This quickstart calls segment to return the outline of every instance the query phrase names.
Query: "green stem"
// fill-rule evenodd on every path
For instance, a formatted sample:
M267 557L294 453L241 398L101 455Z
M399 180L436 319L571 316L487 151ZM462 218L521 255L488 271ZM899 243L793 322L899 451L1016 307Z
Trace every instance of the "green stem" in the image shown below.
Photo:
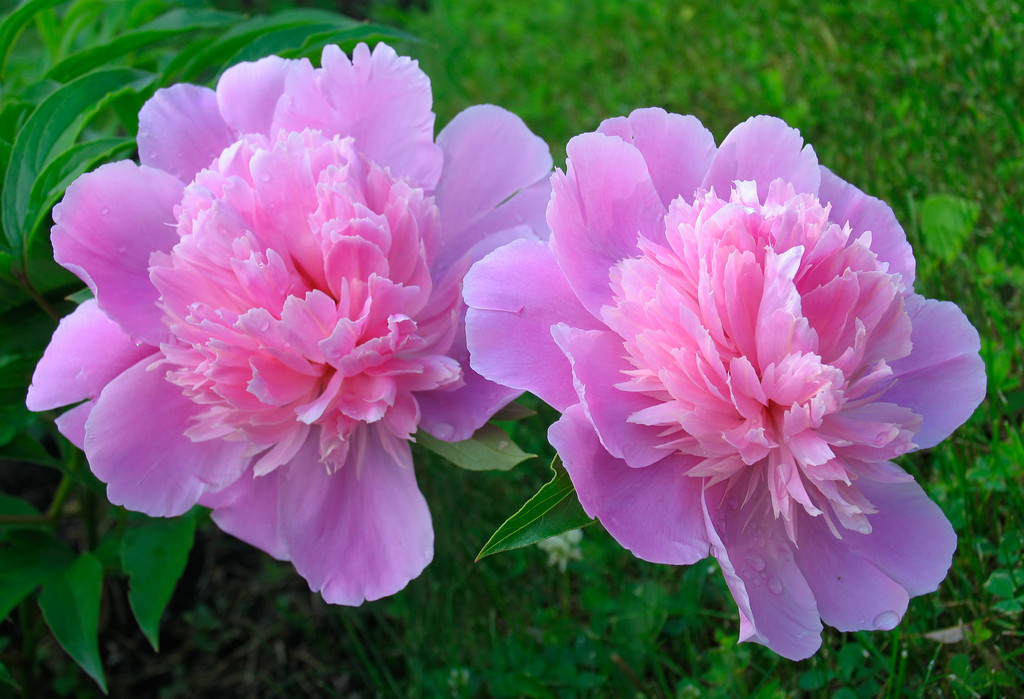
M64 475L60 483L45 517L52 522L56 522L68 497L74 482L70 476Z
M27 274L24 270L15 268L12 264L12 274L37 305L48 315L55 320L59 321L61 317L60 315L35 288Z

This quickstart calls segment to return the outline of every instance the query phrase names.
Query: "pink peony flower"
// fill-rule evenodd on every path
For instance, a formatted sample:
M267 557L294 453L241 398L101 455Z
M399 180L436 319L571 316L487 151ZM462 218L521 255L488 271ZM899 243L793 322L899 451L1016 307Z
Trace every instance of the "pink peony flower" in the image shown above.
M517 392L484 380L467 366L460 286L469 263L507 241L547 235L541 212L549 192L550 153L516 116L495 106L476 106L459 114L433 141L430 82L413 61L380 44L371 52L361 44L350 61L338 47L326 47L319 70L306 61L272 57L226 70L215 91L187 84L161 90L141 109L138 141L141 163L110 163L76 180L54 212L53 244L56 259L86 282L96 296L61 322L34 375L26 403L35 411L85 401L58 418L58 426L85 454L113 503L154 515L180 515L198 502L211 508L220 528L293 565L329 603L356 604L397 592L432 559L433 533L428 507L416 484L409 443L418 428L444 440L465 440Z
M925 299L913 292L915 260L891 209L824 169L796 131L775 118L756 117L740 125L716 148L712 135L694 118L645 108L570 141L566 173L555 173L548 214L551 242L519 240L488 255L465 279L471 366L487 378L537 394L564 414L548 433L575 484L582 506L636 556L658 563L691 564L711 553L717 558L740 611L741 640L756 641L791 659L808 658L821 644L821 621L844 631L894 628L913 597L936 589L950 565L957 538L942 512L892 458L940 442L971 415L985 394L978 334L955 304Z

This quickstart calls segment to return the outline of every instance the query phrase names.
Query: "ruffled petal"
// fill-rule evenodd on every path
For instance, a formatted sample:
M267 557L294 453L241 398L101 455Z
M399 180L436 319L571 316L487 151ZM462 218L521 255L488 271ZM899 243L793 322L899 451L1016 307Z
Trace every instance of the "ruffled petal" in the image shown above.
M173 175L183 182L190 182L197 172L208 167L226 147L236 140L236 135L220 114L216 93L208 88L187 84L178 84L157 91L143 106L139 113L139 127L137 140L141 165L160 169Z
M770 183L778 177L793 185L798 193L818 194L821 175L816 155L811 145L805 145L798 131L776 117L755 116L735 127L723 141L714 157L703 182L705 188L714 188L718 196L726 197L734 181L756 181L759 200L765 203Z
M913 295L907 298L906 308L913 325L911 338L913 348L909 356L891 363L896 383L884 394L883 399L909 409L922 416L923 424L913 441L921 449L938 444L969 418L984 398L987 386L984 362L979 354L980 342L978 332L955 304Z
M277 104L285 90L288 75L297 68L299 61L283 59L277 56L269 56L253 62L243 62L231 67L224 72L218 81L216 92L216 102L224 121L239 133L244 134L259 133L275 138L276 134L272 133L272 125Z
M836 538L821 517L813 518L801 509L798 513L799 546L795 551L795 559L815 597L819 613L825 623L841 631L874 630L888 630L894 627L903 616L908 606L909 596L906 590L886 575L871 561L850 550L846 544L847 531L843 531L844 540Z
M280 522L283 535L295 568L328 603L352 605L394 594L422 572L433 556L433 532L429 509L417 486L408 443L392 437L387 431L371 425L360 428L351 437L352 442L346 462L332 474L321 461L313 439L284 469L280 477Z
M182 514L192 507L207 488L218 489L238 478L248 462L242 458L245 443L220 440L193 442L184 435L197 407L181 393L181 389L166 380L160 368L148 369L161 355L156 354L137 363L110 382L97 399L86 423L85 452L94 474L108 485L107 496L111 503L154 516L174 516Z
M666 457L671 451L657 446L665 440L659 438L660 428L631 423L629 419L631 415L653 405L652 400L638 393L619 390L615 386L628 380L625 372L633 367L626 359L622 339L611 331L581 330L560 324L551 330L554 338L569 359L581 403L602 444L612 456L624 460L630 467L646 467Z
M278 512L279 484L279 471L275 469L265 475L256 477L249 471L222 490L204 493L199 499L199 504L213 509L212 519L225 532L260 549L279 560L288 560L288 550L280 531Z
M941 509L933 502L916 482L884 483L861 479L857 481L857 488L878 511L868 518L871 528L871 534L844 531L844 538L849 549L872 563L914 597L934 591L945 577L950 567L957 540L955 532Z
M530 391L557 409L562 410L578 401L569 363L551 336L551 326L560 321L588 329L601 328L600 323L580 305L546 244L526 240L515 242L497 250L475 265L466 276L462 293L467 303L466 330L471 366L487 379L517 389Z
M93 298L82 303L72 313L61 320L43 356L37 365L28 392L26 402L28 408L35 411L46 410L96 397L113 378L143 358L152 354L156 348L136 345L124 331L100 309Z
M159 344L166 334L157 305L158 292L149 280L149 256L155 251L169 251L179 239L175 227L174 207L182 199L183 185L179 180L160 170L122 161L105 165L78 178L67 190L63 200L53 210L54 225L51 236L56 261L76 274L93 290L99 307L135 339L154 346Z
M572 138L567 147L568 161L566 173L556 172L552 179L553 192L547 215L552 234L551 247L565 276L583 305L598 318L601 307L610 302L612 295L608 272L618 261L638 255L637 244L640 234L655 242L664 242L664 217L666 210L662 204L641 152L621 139L597 133L588 133Z
M641 152L663 205L667 209L672 200L681 195L691 202L695 192L701 185L716 151L714 136L695 116L671 114L660 108L635 109L629 116L604 120L597 131L601 133L616 136L633 145Z
M409 178L416 186L432 189L438 181L443 162L442 151L433 142L434 117L429 79L412 59L398 56L392 48L382 43L371 52L364 43L356 47L351 61L337 46L329 45L323 49L321 70L312 70L307 62L299 64L287 75L285 97L277 104L272 130L282 127L295 132L308 128L319 129L329 138L337 135L354 137L357 149L375 163L389 168L392 176Z
M800 660L811 656L820 647L822 626L813 593L794 560L794 551L781 520L774 517L767 497L758 497L743 505L735 494L726 495L724 486L720 485L704 490L702 502L712 553L718 561L740 613L740 641L752 641L766 646L775 652L792 660Z
M855 237L866 231L871 231L871 248L881 261L888 263L890 272L901 274L905 287L911 289L915 278L916 262L905 233L892 210L884 201L866 194L853 185L841 179L825 167L821 166L821 180L818 194L820 202L831 205L829 219L841 225L849 223Z
M552 160L547 143L532 133L519 117L504 109L491 105L477 105L461 112L438 134L437 144L444 151L444 169L435 191L436 202L440 210L443 234L441 261L460 256L478 241L478 235L469 235L476 223L518 192L548 178L552 167Z
M610 455L601 444L581 406L577 404L569 408L549 430L549 440L558 452L572 480L581 503L588 515L596 517L616 540L640 558L654 563L691 564L707 556L709 544L699 505L702 480L686 476L687 457L672 456L644 469L630 468L625 462Z

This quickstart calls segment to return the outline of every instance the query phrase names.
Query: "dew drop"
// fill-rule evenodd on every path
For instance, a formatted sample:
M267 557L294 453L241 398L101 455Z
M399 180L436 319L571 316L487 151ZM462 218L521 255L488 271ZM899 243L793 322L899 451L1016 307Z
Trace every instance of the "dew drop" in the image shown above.
M875 617L872 623L875 629L885 631L890 630L896 627L901 619L900 615L893 611L884 611Z
M270 181L271 180L271 176L270 174L265 172L261 175L260 176L260 180L265 183Z
M109 207L103 207L100 212L100 214L105 216L106 215L109 213Z
M770 592L775 595L782 595L783 587L781 582L773 576L770 576L767 582L767 587Z
M442 440L450 440L454 435L455 431L453 426L445 423L438 423L431 431L434 436Z
M754 571L762 571L766 568L766 563L763 557L755 552L746 557L746 562Z

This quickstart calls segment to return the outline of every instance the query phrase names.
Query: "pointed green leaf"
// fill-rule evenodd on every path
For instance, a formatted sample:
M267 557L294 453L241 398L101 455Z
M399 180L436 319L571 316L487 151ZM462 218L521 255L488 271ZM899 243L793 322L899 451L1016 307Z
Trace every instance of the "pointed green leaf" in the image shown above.
M17 134L4 180L2 196L2 223L10 248L20 254L33 231L28 228L39 215L32 207L31 195L37 179L46 166L72 145L84 124L102 107L125 92L142 90L153 82L155 75L122 67L90 73L63 86L51 94L33 111Z
M66 82L96 68L109 64L124 55L141 48L149 47L163 40L183 34L224 27L238 23L243 18L237 13L206 9L177 8L166 13L140 28L122 33L111 41L98 46L92 46L69 56L49 70L45 77L62 82Z
M22 30L32 19L36 13L59 4L64 0L27 0L23 2L0 23L0 75L4 74L4 66L14 44Z
M487 423L469 439L459 442L445 442L423 431L418 432L416 436L417 443L448 460L458 467L473 471L494 470L506 471L535 455L523 452L499 426Z
M13 677L8 669L0 662L0 682L16 688L18 687L17 683Z
M580 504L568 474L557 455L551 465L555 476L545 485L494 533L478 554L476 560L492 554L527 546L568 531L581 528L593 523Z
M49 533L35 530L17 530L4 534L0 549L0 620L5 619L18 604L36 589L72 564L74 556L70 549Z
M98 626L103 577L103 568L97 559L89 553L84 553L69 567L45 584L39 598L39 606L46 622L57 641L85 672L93 678L106 694L107 689L98 647Z
M189 553L193 545L197 514L197 509L183 516L171 519L151 519L126 530L122 545L121 557L123 570L130 576L129 602L140 628L155 650L159 650L159 625L161 617L185 568Z

